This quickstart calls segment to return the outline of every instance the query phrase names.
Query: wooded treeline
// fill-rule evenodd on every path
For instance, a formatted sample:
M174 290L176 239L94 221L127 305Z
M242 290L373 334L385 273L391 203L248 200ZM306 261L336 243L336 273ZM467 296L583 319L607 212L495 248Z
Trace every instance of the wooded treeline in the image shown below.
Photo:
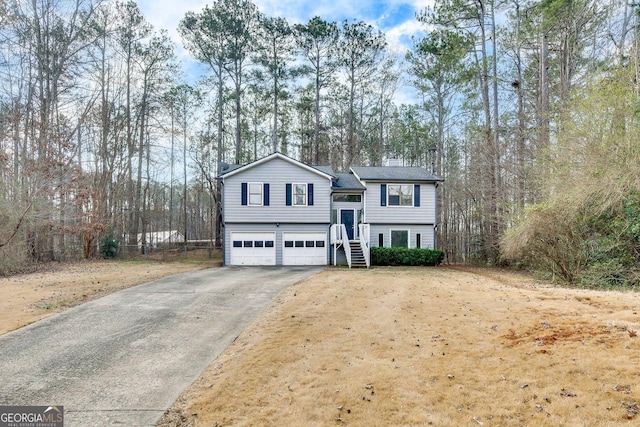
M497 263L504 231L519 221L527 207L546 200L555 189L547 183L572 116L587 113L574 102L588 96L590 88L620 77L619 70L637 71L637 7L621 0L442 0L433 9L415 10L424 32L404 54L388 44L384 33L363 21L331 22L317 16L304 23L292 23L281 17L264 16L250 0L218 0L181 18L178 30L186 51L200 63L206 77L194 83L183 74L167 31L151 27L135 3L92 0L0 0L0 273L15 270L34 261L95 256L98 241L106 235L137 251L150 231L179 230L188 240L216 240L218 194L215 179L219 162L247 162L277 151L311 164L330 164L335 170L346 171L350 165L381 165L388 158L401 158L405 165L424 166L446 180L440 188L438 243L448 262ZM400 90L406 93L409 84L415 103L398 105L395 101ZM613 118L628 111L595 108L589 112ZM637 93L635 79L625 79L631 94Z

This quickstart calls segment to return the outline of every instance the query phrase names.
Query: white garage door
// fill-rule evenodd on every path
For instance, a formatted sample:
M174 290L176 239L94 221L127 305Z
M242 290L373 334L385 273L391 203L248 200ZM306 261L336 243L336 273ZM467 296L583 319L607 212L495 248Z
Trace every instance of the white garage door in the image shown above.
M326 246L327 236L326 232L318 233L283 233L283 265L327 265L327 248Z
M267 232L260 233L254 232L231 232L230 261L230 265L276 265L275 233Z

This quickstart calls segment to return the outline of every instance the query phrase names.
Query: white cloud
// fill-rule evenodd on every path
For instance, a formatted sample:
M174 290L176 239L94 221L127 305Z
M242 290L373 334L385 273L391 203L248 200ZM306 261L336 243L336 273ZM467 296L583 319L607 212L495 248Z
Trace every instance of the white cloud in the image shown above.
M386 35L390 50L394 53L405 53L407 49L412 48L412 43L411 38L414 36L418 36L424 32L423 25L414 19L410 21L406 21L397 26L386 31Z
M328 21L341 22L346 19L367 22L385 33L390 52L402 59L408 48L412 47L411 37L424 33L424 26L416 20L415 13L434 5L434 0L356 0L346 1L324 0L306 1L302 0L253 0L259 10L267 16L284 17L291 23L305 23L317 15ZM188 11L199 12L207 5L211 5L214 0L139 0L139 6L144 15L156 30L166 29L176 45L176 52L185 72L193 78L199 68L196 63L184 49L181 38L177 30L180 21Z
M179 41L180 39L177 29L180 21L188 11L200 11L207 2L200 0L182 0L177 2L170 0L140 0L138 3L141 10L146 19L153 25L156 30L165 29L168 31L173 40Z

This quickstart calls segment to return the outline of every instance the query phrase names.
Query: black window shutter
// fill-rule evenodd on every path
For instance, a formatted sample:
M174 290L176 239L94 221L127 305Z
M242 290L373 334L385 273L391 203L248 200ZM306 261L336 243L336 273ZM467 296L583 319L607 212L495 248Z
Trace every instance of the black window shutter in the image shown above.
M247 187L247 183L243 182L242 184L241 182L241 204L243 205L247 205L248 192Z
M415 185L414 186L414 206L416 207L420 207L420 186L421 185L417 184Z
M385 184L381 184L380 199L380 206L386 206L387 202L387 185Z
M309 206L313 206L314 204L314 184L312 183L308 183L308 191L307 195L308 199L308 204Z
M269 193L270 187L271 186L267 183L266 182L263 186L263 205L265 206L269 206L270 192Z
M291 206L292 204L292 184L288 183L286 185L286 206Z

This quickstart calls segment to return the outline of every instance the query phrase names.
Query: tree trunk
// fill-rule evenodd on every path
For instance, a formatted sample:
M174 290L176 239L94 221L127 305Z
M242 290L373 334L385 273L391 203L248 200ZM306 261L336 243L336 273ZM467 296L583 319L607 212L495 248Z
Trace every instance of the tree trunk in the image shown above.
M235 141L235 157L236 163L241 163L243 158L242 153L241 128L242 124L241 119L242 115L241 106L242 73L242 65L239 59L236 59L235 70L235 92L236 97L235 100L236 118Z
M516 80L513 84L516 90L518 110L517 115L518 115L517 142L517 172L516 176L517 184L517 194L516 199L520 210L524 209L526 202L526 187L527 173L525 165L526 135L525 137L526 121L524 103L524 99L522 65L522 55L520 33L521 22L520 7L519 3L515 1L516 13Z
M321 87L320 76L320 71L318 67L315 74L315 100L314 114L315 122L314 131L313 150L314 154L313 156L314 164L317 165L320 163L320 155L319 153L320 149L319 145L320 123L320 91Z
M489 188L485 189L488 200L488 214L483 220L481 224L481 235L484 236L484 255L487 259L492 258L498 241L497 228L497 189L495 140L493 135L491 109L489 90L489 81L488 58L486 46L485 10L483 2L479 2L481 11L480 10L479 22L481 33L481 47L480 70L482 74L480 80L484 119L485 155L486 159L485 170L489 180Z
M538 112L540 148L545 148L549 146L550 140L550 116L550 99L549 76L549 54L548 39L546 33L541 34L540 59L540 79L539 83L540 89L540 96Z

